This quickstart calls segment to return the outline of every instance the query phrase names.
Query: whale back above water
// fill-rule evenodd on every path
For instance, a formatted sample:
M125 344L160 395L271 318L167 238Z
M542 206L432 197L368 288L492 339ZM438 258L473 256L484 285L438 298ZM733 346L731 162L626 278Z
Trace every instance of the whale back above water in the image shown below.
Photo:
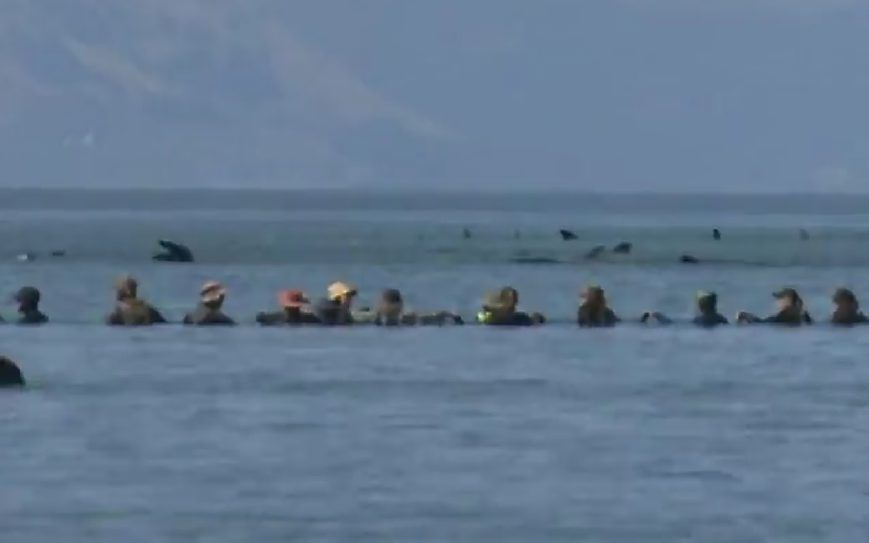
M155 261L166 262L171 262L190 263L194 261L192 251L184 245L170 240L162 239L157 242L165 251L156 254L151 258Z

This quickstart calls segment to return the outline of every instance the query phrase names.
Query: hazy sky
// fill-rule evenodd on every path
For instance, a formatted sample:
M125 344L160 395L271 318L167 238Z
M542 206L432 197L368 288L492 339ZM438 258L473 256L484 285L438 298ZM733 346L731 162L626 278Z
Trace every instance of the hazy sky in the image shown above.
M1 0L0 23L0 186L322 186L510 189L545 186L583 190L869 191L869 0Z

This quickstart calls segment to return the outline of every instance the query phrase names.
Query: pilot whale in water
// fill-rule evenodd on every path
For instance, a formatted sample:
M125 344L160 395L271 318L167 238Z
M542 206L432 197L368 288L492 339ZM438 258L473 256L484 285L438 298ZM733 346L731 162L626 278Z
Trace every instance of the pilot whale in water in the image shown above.
M181 244L166 239L162 239L157 242L165 251L155 254L151 260L163 262L176 262L189 263L194 261L193 254L189 248Z
M4 356L0 355L0 387L17 387L24 386L25 382L22 373L16 364L10 359Z

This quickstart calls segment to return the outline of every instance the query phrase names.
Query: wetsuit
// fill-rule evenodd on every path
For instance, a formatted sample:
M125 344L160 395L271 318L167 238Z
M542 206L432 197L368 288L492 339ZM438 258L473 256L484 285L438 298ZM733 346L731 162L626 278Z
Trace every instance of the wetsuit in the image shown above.
M869 319L861 311L841 311L837 310L832 314L831 321L833 325L847 325L864 324L869 323Z
M314 324L319 324L320 320L314 315L310 313L303 312L297 309L289 309L273 312L263 312L256 315L256 322L264 326L287 325Z
M451 314L446 312L427 315L418 315L413 313L403 314L398 318L390 318L378 314L374 321L375 326L441 326L449 324L461 325L465 323L460 316Z
M115 326L143 326L166 323L165 318L154 308L141 299L129 299L120 302L112 313L107 317L107 324Z
M209 306L205 304L199 304L193 313L188 314L184 317L183 324L200 326L215 325L234 325L235 323L231 318L226 315L218 308Z
M697 316L692 321L694 325L698 326L711 328L720 325L725 325L729 324L728 320L723 316L715 311L710 313L704 313Z
M331 326L338 325L349 325L354 323L353 317L348 312L344 310L340 302L324 299L318 302L315 307L315 315L320 323Z
M543 322L542 316L536 320L524 312L514 312L504 317L488 311L481 311L478 315L478 321L482 324L494 326L515 326L519 327L532 326Z
M43 324L48 322L48 317L37 309L33 308L32 309L22 310L19 312L21 316L17 322L19 324Z
M582 304L579 308L577 314L577 322L580 327L611 327L618 323L620 320L610 308L606 307L599 309L593 307L588 304Z
M813 320L809 314L805 311L795 312L791 310L783 310L775 315L765 318L761 322L765 323L786 325L791 326L799 326L805 324L812 324Z

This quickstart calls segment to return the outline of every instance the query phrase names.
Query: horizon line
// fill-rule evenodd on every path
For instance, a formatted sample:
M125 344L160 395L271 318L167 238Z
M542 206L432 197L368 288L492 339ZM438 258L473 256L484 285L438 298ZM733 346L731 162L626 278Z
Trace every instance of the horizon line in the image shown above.
M88 186L67 186L51 185L38 187L28 186L0 186L0 191L31 192L56 192L60 191L110 193L135 192L174 192L178 193L209 192L290 193L295 192L343 194L360 194L387 195L391 194L410 195L490 196L495 195L543 195L550 194L559 195L612 196L681 196L685 197L728 196L777 197L821 196L828 197L869 196L869 191L846 191L838 192L826 190L774 191L685 191L663 190L621 190L605 191L590 189L575 189L563 187L533 188L476 188L472 189L459 187L437 188L370 187L278 187L258 186L242 187L212 186L198 187L192 186L158 187L134 186L126 187Z

